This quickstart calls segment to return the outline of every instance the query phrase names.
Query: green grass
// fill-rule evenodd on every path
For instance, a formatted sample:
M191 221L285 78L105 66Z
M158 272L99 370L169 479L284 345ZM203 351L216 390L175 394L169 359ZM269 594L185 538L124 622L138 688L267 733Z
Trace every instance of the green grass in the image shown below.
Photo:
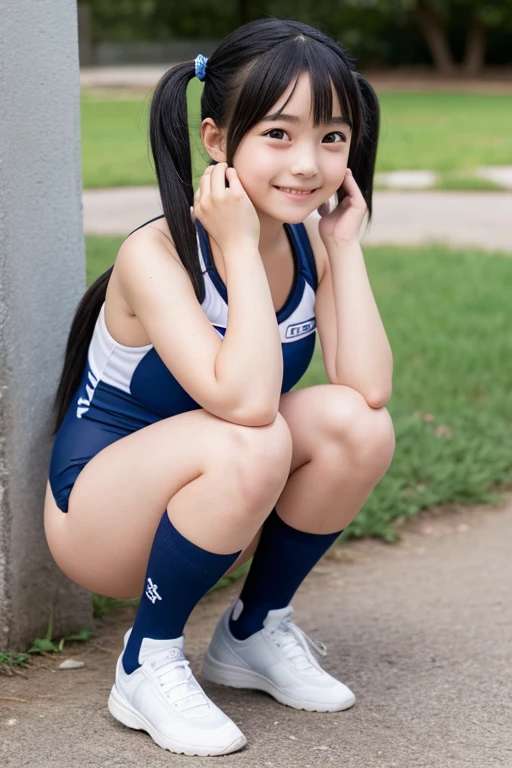
M379 94L382 112L381 137L377 163L379 172L407 169L427 169L437 171L469 170L480 165L499 165L510 164L512 156L512 134L510 127L512 112L510 96L497 94L441 93L414 93L384 92Z
M155 177L150 161L148 137L148 116L149 102L141 98L124 101L89 95L85 91L81 100L81 126L83 183L85 188L148 185L156 184Z
M394 421L397 439L395 456L390 469L343 537L378 536L391 541L395 536L393 521L445 502L479 503L496 499L493 488L512 482L512 410L510 360L512 356L512 332L510 328L510 286L512 279L512 259L468 250L452 250L441 247L418 248L366 247L365 255L372 285L394 354L394 392L388 407ZM112 263L122 238L91 237L87 237L88 279L92 280ZM310 368L297 387L327 382L318 348Z
M439 174L437 182L427 189L429 190L464 191L500 191L505 188L496 182L478 176L469 172L453 171ZM374 190L384 190L391 188L377 179L374 184ZM392 190L403 190L413 193L417 190L406 186L393 185ZM419 191L424 190L418 187Z
M389 247L365 249L367 264L377 300L394 354L394 394L388 406L395 424L397 446L393 464L347 532L352 536L376 535L388 539L394 538L393 521L446 502L477 503L495 499L492 489L512 481L512 400L510 396L512 378L508 364L512 350L508 286L512 273L512 261L499 255L489 256L473 251L455 251L440 247L418 249ZM321 360L316 359L301 384L314 384L322 378Z
M491 188L478 180L472 185L470 171L480 165L500 165L512 163L512 141L510 96L495 94L381 92L379 96L382 110L381 138L376 171L412 169L429 169L452 175L451 187L441 184L442 189ZM156 183L149 152L148 131L149 107L151 94L141 95L134 93L123 95L118 92L84 92L81 98L83 179L85 188L118 186L149 185ZM189 107L196 160L196 174L201 171L201 163L197 149L198 145L200 82L194 79L189 86ZM461 181L450 172L466 172Z
M491 180L472 175L467 172L460 172L442 173L439 182L435 188L448 191L499 191L503 189L502 186Z

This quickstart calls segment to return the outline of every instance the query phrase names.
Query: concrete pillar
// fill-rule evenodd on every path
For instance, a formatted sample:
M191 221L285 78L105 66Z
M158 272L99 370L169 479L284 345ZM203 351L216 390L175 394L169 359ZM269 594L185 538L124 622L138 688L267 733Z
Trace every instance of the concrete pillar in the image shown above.
M68 0L7 0L2 6L0 45L0 292L0 650L22 650L45 631L52 616L55 636L92 626L91 596L67 580L52 561L43 532L43 502L51 444L49 418L72 314L85 287L85 265L82 227L77 6Z

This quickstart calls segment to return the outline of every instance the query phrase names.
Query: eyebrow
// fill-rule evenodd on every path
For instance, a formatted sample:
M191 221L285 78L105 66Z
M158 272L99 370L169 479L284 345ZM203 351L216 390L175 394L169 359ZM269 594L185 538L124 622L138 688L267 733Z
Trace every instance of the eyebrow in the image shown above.
M268 115L262 118L262 122L267 121L278 121L280 120L295 123L300 123L301 121L298 116L281 113L273 113L275 114ZM349 119L342 116L334 116L325 124L342 124L347 126L352 130L352 123Z

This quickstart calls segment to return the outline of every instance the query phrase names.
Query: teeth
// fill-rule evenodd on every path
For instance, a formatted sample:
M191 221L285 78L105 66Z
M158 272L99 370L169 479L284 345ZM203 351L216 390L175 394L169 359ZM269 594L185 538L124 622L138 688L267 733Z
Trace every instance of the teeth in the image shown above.
M300 191L288 188L283 188L279 187L278 189L282 190L281 191L293 194L300 195L305 195L310 194L312 190Z

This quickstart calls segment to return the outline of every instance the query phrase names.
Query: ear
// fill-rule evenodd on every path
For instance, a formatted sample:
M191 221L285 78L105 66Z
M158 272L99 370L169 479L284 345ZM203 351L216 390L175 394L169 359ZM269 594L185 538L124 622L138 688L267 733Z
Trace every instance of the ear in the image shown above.
M212 118L206 118L201 125L201 138L207 152L210 157L217 162L226 162L225 130L218 127L215 123Z

